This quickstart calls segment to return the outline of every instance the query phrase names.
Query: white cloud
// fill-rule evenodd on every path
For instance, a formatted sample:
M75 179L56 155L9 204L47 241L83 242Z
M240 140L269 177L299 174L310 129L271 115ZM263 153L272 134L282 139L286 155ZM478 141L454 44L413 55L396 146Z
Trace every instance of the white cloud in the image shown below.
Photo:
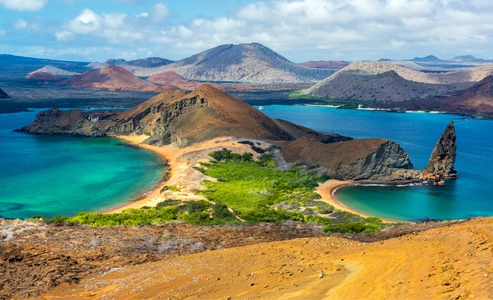
M169 11L167 7L164 3L156 3L154 6L153 4L151 16L152 20L156 23L160 23L164 21L168 15L169 13Z
M26 29L26 28L28 24L28 22L24 20L20 19L19 19L15 22L14 23L14 27L17 29Z
M42 9L48 1L49 0L0 0L0 5L2 5L8 9L23 11L36 11Z
M62 41L68 41L73 39L73 33L72 33L68 31L61 31L63 32L59 32L55 33L57 40Z
M130 49L141 46L154 53L173 59L178 59L221 44L260 42L295 61L314 59L345 59L349 60L389 58L409 58L431 54L445 58L462 54L469 54L492 58L490 51L493 45L493 3L489 0L267 0L253 2L228 15L215 18L196 18L175 24L169 19L170 11L163 2L155 3L144 13L131 15L116 13L98 14L88 8L59 29L54 36L61 41L74 41L76 36L88 36L83 42L104 45L109 41L113 46ZM143 56L146 51L139 51Z
M80 34L87 34L98 30L101 24L101 17L89 9L84 9L81 14L74 19L75 20L70 21L69 26L68 26L73 33Z

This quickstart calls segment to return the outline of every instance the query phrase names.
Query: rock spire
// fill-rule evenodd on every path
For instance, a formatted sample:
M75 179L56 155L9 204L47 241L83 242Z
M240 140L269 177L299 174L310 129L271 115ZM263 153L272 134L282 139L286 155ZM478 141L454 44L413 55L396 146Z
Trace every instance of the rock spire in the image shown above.
M457 178L458 176L454 166L456 158L456 134L453 120L448 125L436 144L434 149L429 160L427 168L423 172L424 175L429 178L433 177L437 179L448 178Z

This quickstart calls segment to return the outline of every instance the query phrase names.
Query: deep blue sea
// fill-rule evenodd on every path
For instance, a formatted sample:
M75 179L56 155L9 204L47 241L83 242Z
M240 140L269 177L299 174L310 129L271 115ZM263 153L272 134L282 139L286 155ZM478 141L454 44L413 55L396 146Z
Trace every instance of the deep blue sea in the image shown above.
M151 152L132 147L112 138L82 138L51 136L39 136L13 132L14 129L21 128L35 120L36 111L11 114L0 114L0 217L9 218L25 218L40 215L48 217L56 215L72 216L81 211L98 211L114 207L138 197L155 186L163 174L163 160Z
M456 128L458 145L456 167L460 177L457 181L448 181L445 187L422 186L412 187L346 187L336 191L336 198L345 205L367 214L395 220L412 221L431 219L460 219L479 216L493 216L493 133L493 121L473 119L454 115L426 113L393 113L378 111L351 110L312 106L288 106L275 105L265 106L264 113L273 118L280 118L321 131L332 132L357 138L382 137L396 141L408 152L415 167L420 169L425 167L435 144L449 122L453 119Z

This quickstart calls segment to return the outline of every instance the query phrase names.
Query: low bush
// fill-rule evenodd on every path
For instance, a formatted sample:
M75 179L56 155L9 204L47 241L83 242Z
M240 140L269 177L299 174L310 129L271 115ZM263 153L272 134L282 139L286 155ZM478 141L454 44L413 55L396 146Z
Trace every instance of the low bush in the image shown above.
M96 226L116 226L121 225L132 226L160 224L177 220L181 220L194 225L207 225L236 224L238 221L225 205L219 204L213 205L209 202L204 200L183 202L179 200L173 200L171 199L158 203L156 207L146 207L139 209L127 209L120 213L110 214L102 214L94 212L82 212L73 217L65 217L57 216L43 220L49 224L65 224L69 223L76 224Z
M164 186L160 191L161 193L165 191L173 191L180 192L180 189L178 187L174 186Z

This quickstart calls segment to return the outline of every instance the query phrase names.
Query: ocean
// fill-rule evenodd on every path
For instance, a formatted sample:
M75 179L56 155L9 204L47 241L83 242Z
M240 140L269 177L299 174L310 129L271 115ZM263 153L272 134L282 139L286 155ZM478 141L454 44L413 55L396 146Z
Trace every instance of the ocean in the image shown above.
M0 218L25 218L36 216L52 217L56 215L71 216L81 211L99 211L112 208L137 198L154 187L163 176L163 160L151 152L134 147L113 138L81 138L57 136L43 136L12 132L17 129L33 122L37 111L11 114L0 114Z
M396 141L410 154L410 158L416 168L420 169L425 167L435 144L450 121L454 120L457 136L457 156L456 165L460 178L455 181L447 181L445 187L424 186L402 187L371 187L365 186L345 187L338 190L335 195L341 203L365 214L400 221L421 221L431 219L445 220L484 216L493 216L493 176L489 174L493 169L493 121L476 119L454 115L429 113L392 113L381 111L347 110L316 106L291 106L273 105L264 107L263 112L273 118L281 118L316 130L336 133L357 138L381 137Z

